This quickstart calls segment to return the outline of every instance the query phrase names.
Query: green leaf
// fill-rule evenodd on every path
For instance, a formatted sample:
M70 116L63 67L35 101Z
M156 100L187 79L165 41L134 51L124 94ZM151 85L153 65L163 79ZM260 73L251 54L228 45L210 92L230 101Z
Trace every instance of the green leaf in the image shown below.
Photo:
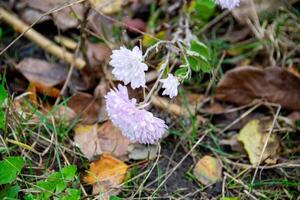
M185 67L181 67L174 72L176 73L174 73L176 77L185 78L186 78L186 76L188 72L188 70L186 66Z
M76 174L77 168L75 165L69 165L71 166L67 166L61 169L61 173L62 173L64 179L69 180L73 180Z
M9 200L16 199L20 190L20 187L17 185L12 186L10 185L6 185L4 189L3 188L1 192L0 190L0 199L5 199Z
M4 111L1 110L1 107L0 109L0 129L4 129L5 125L5 115Z
M224 197L220 198L220 200L239 200L239 198L237 197Z
M110 199L108 200L122 200L122 198L115 196L110 196Z
M213 15L215 11L215 3L211 0L196 0L194 7L195 15L200 18L200 19L204 21L208 21Z
M3 184L10 183L15 180L17 176L21 171L22 168L24 164L24 161L22 157L8 157L1 161L0 162L0 185Z
M0 87L0 105L1 107L8 95L6 89L5 89L3 84L1 84Z
M209 48L203 43L197 40L192 40L190 46L190 51L192 51L196 52L200 55L204 57L208 60L209 60L210 56Z
M74 189L67 189L67 193L68 193L67 195L60 198L58 199L61 200L79 200L80 198L80 190Z

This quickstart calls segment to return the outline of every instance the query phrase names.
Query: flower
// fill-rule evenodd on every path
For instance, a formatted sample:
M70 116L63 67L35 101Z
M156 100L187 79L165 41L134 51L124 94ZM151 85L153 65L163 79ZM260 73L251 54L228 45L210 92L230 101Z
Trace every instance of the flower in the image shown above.
M138 48L140 47L135 46L132 51L124 47L120 47L120 50L113 50L112 52L110 64L113 68L112 72L115 77L119 80L123 81L126 85L130 83L133 89L141 87L145 87L146 81L145 77L145 73L144 71L148 70L148 66L144 63L143 64L143 60L142 51Z
M124 136L128 137L132 141L141 143L146 144L152 144L162 137L166 130L167 126L163 120L153 116L151 112L138 108L136 99L129 99L128 94L127 88L119 84L117 89L113 89L105 96L106 102L106 108L108 115L115 126L119 128Z
M215 3L220 5L223 9L227 9L226 8L230 10L234 9L235 7L239 6L240 0L215 0Z
M171 99L172 98L176 96L177 96L178 93L177 88L180 84L177 78L172 75L173 74L168 74L168 77L159 81L163 83L163 86L162 87L166 89L163 91L163 95L169 95Z

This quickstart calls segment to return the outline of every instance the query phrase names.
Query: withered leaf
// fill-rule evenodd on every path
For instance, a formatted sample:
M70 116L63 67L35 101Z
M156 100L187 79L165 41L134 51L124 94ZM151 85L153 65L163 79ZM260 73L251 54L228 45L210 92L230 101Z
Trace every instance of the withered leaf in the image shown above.
M35 22L38 19L46 12L50 11L52 9L56 8L60 8L65 5L66 5L67 1L65 0L42 0L44 1L38 0L22 0L18 3L17 7L21 7L23 20L30 24ZM80 19L83 15L83 6L80 4L74 4L51 14L55 23L60 29L65 30L66 30L70 28L75 28L79 23L78 17ZM25 13L26 15L23 14ZM40 17L39 15L40 12Z
M100 102L93 96L87 93L79 92L78 92L70 98L67 104L69 108L70 107L73 110L81 117L82 121L82 123L87 124L93 124L97 122L98 120L99 113L100 109Z
M118 193L120 186L119 186L123 181L125 177L127 170L129 166L120 160L108 154L103 154L100 158L100 159L90 164L90 168L88 174L84 177L84 181L89 184L93 185L93 194L99 193L100 192L105 193L105 196L109 196L109 195Z
M45 87L51 87L63 82L64 82L67 76L68 71L66 67L56 64L49 63L43 60L32 58L26 58L16 65L16 68L25 76L27 80L31 82L39 85L43 85Z
M243 143L245 149L248 154L251 164L256 165L254 164L259 164L260 161L263 161L270 157L272 157L276 156L276 154L280 146L280 143L278 138L277 135L272 133L270 137L269 138L266 148L264 152L263 151L264 146L267 141L269 129L271 126L271 121L269 120L259 120L255 119L247 123L240 131L237 138L239 141ZM263 153L262 158L262 160L260 160L261 156L262 152Z
M221 80L217 86L215 96L216 99L224 101L241 105L249 104L256 99L263 99L273 103L279 104L283 107L289 109L296 110L300 110L300 86L300 79L288 71L284 69L277 67L271 67L264 69L260 69L250 66L243 67L238 67L228 72L223 76Z
M196 177L202 184L207 185L215 183L220 180L221 180L222 174L222 166L220 162L220 161L213 157L209 156L204 156L198 161L193 171L193 172Z
M75 132L74 141L79 147L84 155L90 160L91 160L103 153L109 153L123 160L127 159L129 140L121 134L120 130L113 126L112 121L108 121L100 125L96 124L92 125L87 125L79 124L75 127L74 132Z
M99 65L104 62L109 58L111 54L111 50L108 46L104 44L100 44L88 43L87 46L87 57L91 66L95 66Z

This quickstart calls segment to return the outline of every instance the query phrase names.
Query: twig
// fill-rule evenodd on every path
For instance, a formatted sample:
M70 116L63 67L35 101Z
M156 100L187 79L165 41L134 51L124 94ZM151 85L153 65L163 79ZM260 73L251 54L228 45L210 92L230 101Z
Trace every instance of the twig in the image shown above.
M5 10L4 8L0 7L0 14L4 22L5 22L13 27L16 31L21 33L21 35L16 38L16 39L0 52L0 56L1 55L18 39L23 36L23 35L46 51L59 58L70 64L74 62L74 66L78 68L79 69L83 68L86 64L86 62L80 58L75 58L73 54L63 49L44 36L39 33L26 24L17 17Z

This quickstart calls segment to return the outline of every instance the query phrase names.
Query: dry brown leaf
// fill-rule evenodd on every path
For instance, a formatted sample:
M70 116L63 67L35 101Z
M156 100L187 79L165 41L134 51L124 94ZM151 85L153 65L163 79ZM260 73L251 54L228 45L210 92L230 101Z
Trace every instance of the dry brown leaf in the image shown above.
M102 152L101 148L97 139L97 132L98 126L97 124L91 125L86 125L78 124L74 129L75 135L74 137L74 141L76 144L80 149L84 156L89 160L93 160L95 156L102 154Z
M44 87L51 87L61 83L64 82L67 76L68 71L66 67L60 65L49 63L43 60L31 58L26 58L16 65L16 67L27 79L29 81L33 83L41 85Z
M55 8L60 8L64 5L66 5L67 0L20 0L22 1L18 2L17 8L21 11L23 20L30 24L34 23L37 19L39 19L41 15ZM69 29L70 28L76 28L79 23L78 18L82 18L83 14L83 6L80 4L76 4L71 6L69 6L56 12L52 12L53 19L55 23L60 29L65 30Z
M104 44L100 44L88 43L87 46L87 57L91 66L97 66L104 62L108 59L109 59L112 52L110 48L106 45Z
M84 155L90 160L91 160L103 153L109 153L123 160L127 160L129 140L121 134L120 130L113 126L113 124L109 121L108 121L101 125L93 124L95 125L84 125L80 124L75 127L74 132L75 132L74 141L79 147Z
M125 28L132 32L136 32L140 31L145 32L146 30L146 23L142 20L138 18L134 19L132 19L128 17L124 17L122 20L122 21L125 26L124 28Z
M196 177L202 184L207 185L213 184L217 182L218 181L222 180L222 166L219 160L213 157L209 156L205 156L198 160L198 161L193 171L193 172Z
M262 157L262 160L260 160L260 158L263 151L264 146L268 136L269 128L271 128L271 121L269 120L259 120L255 119L247 123L240 131L238 136L238 140L243 143L245 149L248 154L250 162L254 165L259 164L260 161L262 161L262 162L268 158L273 157L275 157L278 151L280 146L280 142L276 134L272 133L268 141L268 143Z
M129 166L123 162L108 154L103 154L100 158L100 159L90 164L90 168L88 174L84 177L84 181L88 184L93 185L93 194L98 194L96 193L103 192L107 194L104 196L109 196L109 195L118 193L120 187L119 185L123 182Z
M123 159L127 156L128 152L128 146L130 142L126 137L122 135L120 130L118 128L114 127L111 121L107 121L98 128L98 136L97 138L99 142L101 148L104 153L109 153L119 158Z
M300 79L288 71L284 69L277 67L271 67L264 69L265 70L249 66L243 67L238 67L234 69L227 72L222 78L217 87L215 95L216 99L224 101L241 105L249 104L256 99L262 99L266 100L270 102L279 104L283 107L289 109L296 110L300 110L300 86Z
M82 123L87 124L92 124L97 123L100 110L100 102L91 95L87 93L79 92L78 92L70 98L67 104L69 108L70 107L73 110L81 117L82 121Z

